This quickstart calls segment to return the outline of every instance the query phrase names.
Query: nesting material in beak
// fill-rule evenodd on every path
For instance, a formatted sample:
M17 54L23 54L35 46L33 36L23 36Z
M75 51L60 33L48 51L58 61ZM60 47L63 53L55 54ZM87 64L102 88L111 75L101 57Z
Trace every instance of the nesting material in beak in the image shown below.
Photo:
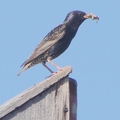
M89 13L85 15L84 14L84 18L89 19L87 18L91 18L93 20L97 20L98 22L99 18L99 17L92 14L93 13Z

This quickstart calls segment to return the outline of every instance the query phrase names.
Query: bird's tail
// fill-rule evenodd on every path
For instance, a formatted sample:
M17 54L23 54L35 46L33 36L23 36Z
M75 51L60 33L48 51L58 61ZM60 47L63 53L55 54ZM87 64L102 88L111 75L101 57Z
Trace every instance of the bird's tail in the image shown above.
M17 76L19 76L21 73L29 68L30 68L31 64L32 63L29 63L25 65L18 74Z

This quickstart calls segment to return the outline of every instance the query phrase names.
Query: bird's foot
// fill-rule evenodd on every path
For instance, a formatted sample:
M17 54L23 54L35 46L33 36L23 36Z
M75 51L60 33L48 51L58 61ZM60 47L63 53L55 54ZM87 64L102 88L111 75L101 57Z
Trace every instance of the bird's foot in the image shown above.
M52 76L57 74L57 72L52 72L51 75L50 75L45 78L48 78Z
M51 76L57 74L57 72L53 72L51 75Z
M58 71L58 72L63 70L65 68L60 68L59 66Z

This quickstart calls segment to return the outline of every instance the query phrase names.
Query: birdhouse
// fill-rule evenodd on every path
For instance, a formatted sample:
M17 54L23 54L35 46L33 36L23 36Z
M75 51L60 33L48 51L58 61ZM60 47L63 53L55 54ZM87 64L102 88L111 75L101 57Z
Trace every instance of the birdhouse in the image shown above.
M60 71L54 75L46 79L23 92L0 106L0 120L76 120L77 112L77 86L76 81L70 78L69 77L70 72L71 74L72 68L70 67L66 67L61 71Z

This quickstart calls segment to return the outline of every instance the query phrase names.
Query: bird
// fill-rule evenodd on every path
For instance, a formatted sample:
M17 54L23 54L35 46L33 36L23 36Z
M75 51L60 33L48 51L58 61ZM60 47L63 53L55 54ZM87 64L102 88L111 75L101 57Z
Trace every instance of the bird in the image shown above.
M42 65L50 71L52 75L56 73L57 72L53 72L46 64L46 62L50 63L58 69L58 71L63 69L53 62L52 60L56 58L64 52L69 46L72 40L76 34L79 27L86 19L90 18L94 20L99 20L99 17L94 15L91 13L86 13L82 11L76 10L69 12L63 22L48 33L36 47L33 51L31 55L28 58L21 66L22 67L23 65L23 67L19 73L18 72L18 76L24 71L33 66L39 64L37 63L42 63Z

